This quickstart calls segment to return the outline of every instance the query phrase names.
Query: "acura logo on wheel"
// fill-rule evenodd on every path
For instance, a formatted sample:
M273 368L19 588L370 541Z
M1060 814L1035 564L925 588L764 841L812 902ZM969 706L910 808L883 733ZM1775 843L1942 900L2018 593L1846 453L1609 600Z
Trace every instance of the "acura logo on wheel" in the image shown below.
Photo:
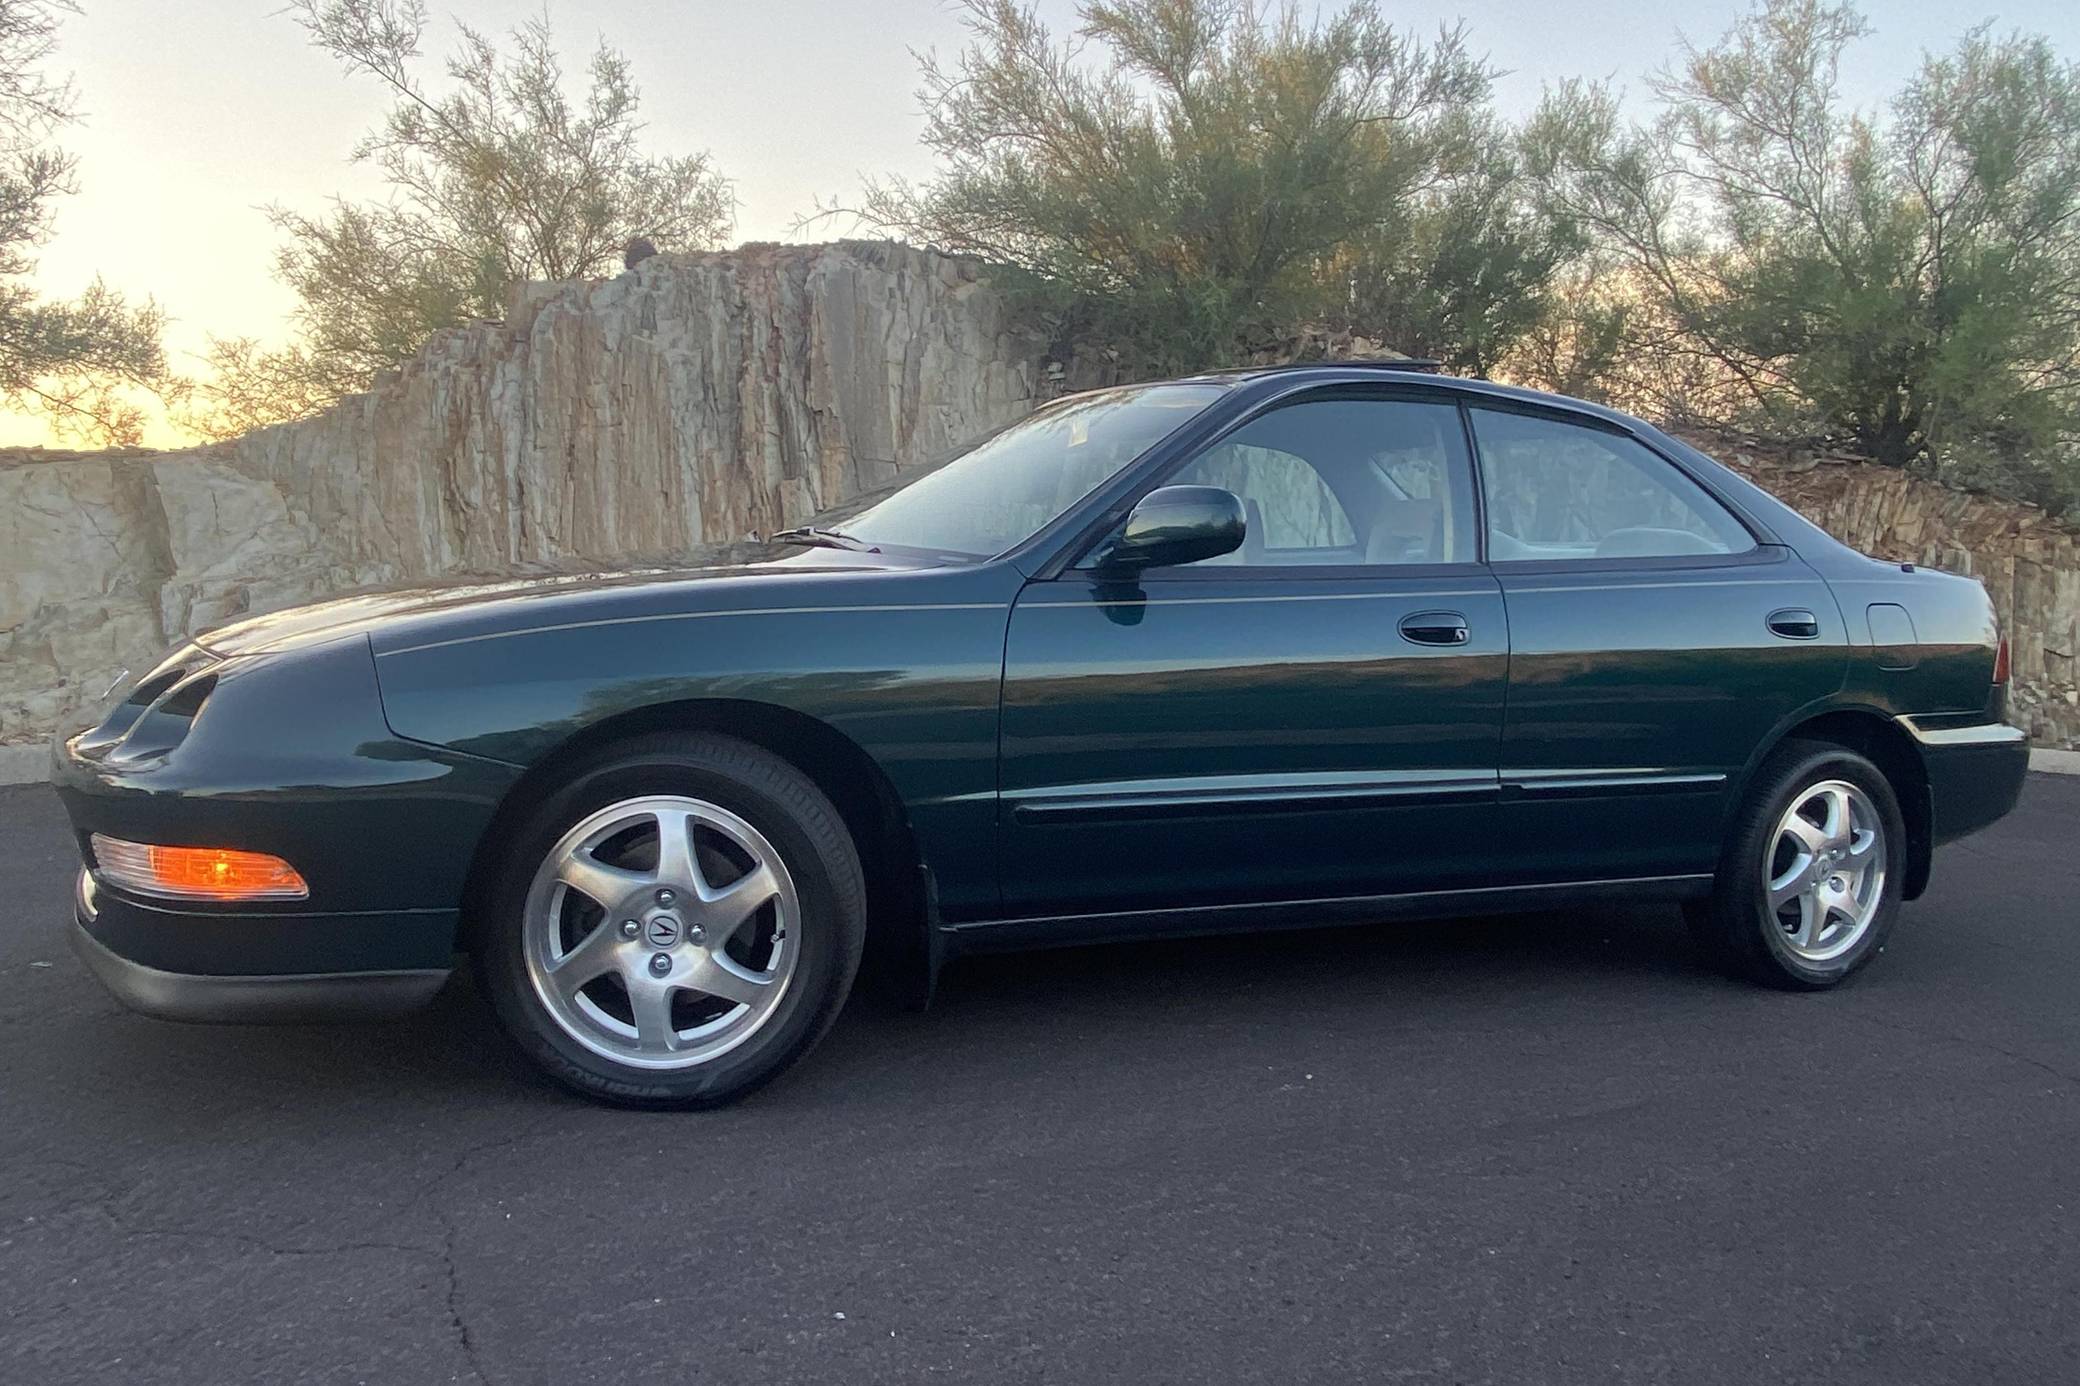
M678 942L680 929L679 922L669 915L660 915L651 918L646 924L645 935L649 945L658 948L667 948Z

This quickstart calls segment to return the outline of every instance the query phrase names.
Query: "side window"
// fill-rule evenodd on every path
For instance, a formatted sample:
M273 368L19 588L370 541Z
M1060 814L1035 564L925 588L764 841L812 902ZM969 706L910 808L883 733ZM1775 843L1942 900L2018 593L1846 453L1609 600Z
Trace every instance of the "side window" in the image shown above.
M1428 564L1472 561L1470 469L1456 406L1396 400L1324 399L1284 406L1253 420L1167 479L1168 484L1218 485L1242 499L1248 526L1243 547L1205 564L1271 566Z
M1741 553L1755 547L1748 532L1702 489L1665 460L1633 439L1545 417L1478 408L1471 410L1480 457L1487 512L1489 557L1492 561L1659 557Z
M1199 484L1227 488L1243 500L1248 527L1244 548L1208 562L1356 561L1355 534L1347 512L1315 467L1300 456L1271 447L1238 442L1232 438L1191 462L1171 480L1172 484Z

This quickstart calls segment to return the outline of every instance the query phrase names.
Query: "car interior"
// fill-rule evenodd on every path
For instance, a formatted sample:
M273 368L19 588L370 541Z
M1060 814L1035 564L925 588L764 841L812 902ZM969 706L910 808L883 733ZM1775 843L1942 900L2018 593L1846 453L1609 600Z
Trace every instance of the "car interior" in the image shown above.
M1317 401L1266 414L1171 477L1172 483L1220 486L1242 499L1248 529L1240 549L1204 563L1239 566L1376 566L1442 564L1473 561L1473 514L1463 431L1456 409L1422 402ZM1487 504L1489 560L1505 562L1697 556L1735 553L1753 546L1743 529L1685 478L1634 440L1536 416L1476 410Z
M1434 564L1471 561L1470 496L1463 494L1463 441L1455 408L1412 403L1386 408L1362 400L1302 405L1268 415L1189 464L1170 480L1174 484L1216 485L1232 491L1243 500L1247 526L1242 548L1206 563L1257 566L1315 565L1324 566Z

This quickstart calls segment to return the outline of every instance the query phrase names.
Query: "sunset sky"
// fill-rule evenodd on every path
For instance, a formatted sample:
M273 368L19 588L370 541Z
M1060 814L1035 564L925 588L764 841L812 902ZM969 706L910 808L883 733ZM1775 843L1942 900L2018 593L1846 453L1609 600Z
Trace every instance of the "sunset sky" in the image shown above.
M280 11L279 0L85 0L86 14L66 20L54 69L75 75L85 120L62 137L79 158L80 194L60 202L55 238L43 251L35 282L50 295L72 296L98 272L130 294L154 296L174 317L168 347L186 370L208 334L282 338L292 299L271 277L276 238L261 209L270 202L315 212L333 195L375 196L381 186L346 155L387 104L373 81L345 77ZM957 49L962 34L953 8L941 0L553 0L549 14L573 70L601 35L631 55L644 95L650 147L660 152L710 151L739 196L737 239L801 239L791 224L820 198L854 195L864 174L928 175L931 164L919 145L914 48ZM1498 85L1498 105L1511 116L1529 110L1544 84L1570 75L1613 76L1633 87L1670 54L1680 27L1700 43L1715 38L1744 6L1733 0L1585 0L1582 4L1497 0L1464 7L1474 47L1511 72ZM1985 11L1927 0L1877 0L1864 6L1879 32L1856 49L1844 83L1859 106L1882 103L1930 47L1946 48L1977 19L2049 35L2065 57L2080 57L2080 7L2069 0L2016 0ZM519 0L436 0L433 11L501 32L541 9ZM47 442L41 419L0 415L0 444ZM1427 31L1452 7L1385 3L1388 16ZM1039 7L1060 29L1074 21L1070 0L1043 0ZM454 25L442 19L433 31L436 60L453 41ZM178 442L161 427L147 442Z

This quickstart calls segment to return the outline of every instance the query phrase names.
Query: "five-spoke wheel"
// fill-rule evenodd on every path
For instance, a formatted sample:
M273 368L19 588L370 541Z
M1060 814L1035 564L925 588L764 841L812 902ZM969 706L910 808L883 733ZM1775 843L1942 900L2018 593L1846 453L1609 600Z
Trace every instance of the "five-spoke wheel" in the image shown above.
M1787 946L1807 962L1825 962L1851 950L1873 920L1883 895L1886 873L1884 828L1877 809L1865 792L1846 780L1830 779L1811 786L1783 813L1769 847L1766 866L1767 900L1784 933Z
M1794 739L1785 743L1757 772L1732 826L1710 898L1686 907L1693 933L1713 958L1757 980L1797 990L1838 984L1882 948L1898 906L1906 831L1890 780L1868 757L1841 745Z
M552 1075L596 1097L647 1106L708 1106L744 1094L794 1061L829 1027L851 986L864 940L864 882L854 843L840 815L802 771L764 749L718 735L664 733L632 738L570 765L510 839L498 890L474 922L471 950L482 982L514 1038Z
M572 1038L610 1059L642 1067L681 1067L704 1062L748 1039L770 1017L787 988L796 964L800 906L793 881L774 846L743 818L710 802L678 796L650 796L608 804L574 825L540 865L526 904L524 932L528 970L543 1004Z

